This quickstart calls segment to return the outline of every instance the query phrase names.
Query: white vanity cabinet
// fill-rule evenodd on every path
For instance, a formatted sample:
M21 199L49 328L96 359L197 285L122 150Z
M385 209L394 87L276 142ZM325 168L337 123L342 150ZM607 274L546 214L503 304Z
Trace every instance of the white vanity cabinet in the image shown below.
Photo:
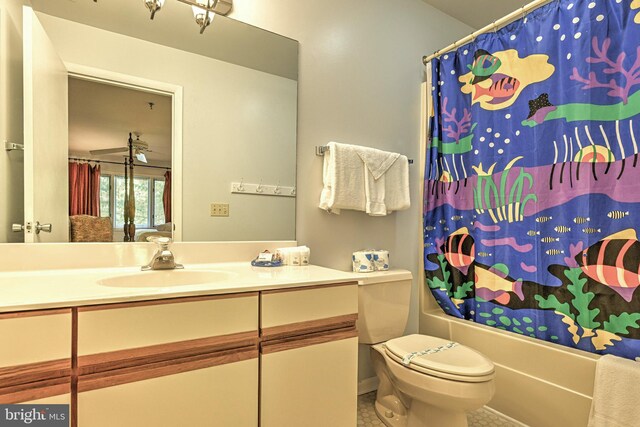
M357 284L353 283L341 283L322 286L261 292L261 374L260 411L261 427L303 426L308 427L351 427L357 424L357 359L358 343L356 325L358 306Z
M69 403L71 390L70 379L72 364L72 309L53 309L36 311L5 313L0 313L0 404L21 403Z
M65 403L70 405L70 427L172 427L186 425L202 427L351 427L356 424L357 398L357 332L358 290L355 281L218 295L195 296L0 314L0 403Z
M251 293L84 307L78 308L77 375L77 427L132 427L147 426L172 427L181 425L254 427L258 425L258 292Z

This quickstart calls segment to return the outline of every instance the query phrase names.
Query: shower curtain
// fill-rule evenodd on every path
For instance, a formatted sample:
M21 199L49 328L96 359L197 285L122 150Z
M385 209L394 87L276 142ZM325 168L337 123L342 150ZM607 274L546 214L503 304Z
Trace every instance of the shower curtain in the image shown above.
M424 189L424 255L426 284L443 310L450 315L519 334L601 354L610 353L629 358L640 357L640 241L640 166L638 144L640 137L640 0L555 0L500 30L479 36L476 40L432 61L431 92L434 113L430 120L431 134L427 149Z

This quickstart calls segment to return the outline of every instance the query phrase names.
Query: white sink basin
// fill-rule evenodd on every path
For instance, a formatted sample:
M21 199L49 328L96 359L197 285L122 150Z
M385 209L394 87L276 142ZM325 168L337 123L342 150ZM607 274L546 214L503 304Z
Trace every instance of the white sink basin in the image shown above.
M99 280L97 284L110 287L140 287L144 288L181 286L205 284L209 284L226 280L232 277L234 274L229 272L212 270L208 271L178 270L157 270L155 271L143 271L134 274L111 277Z

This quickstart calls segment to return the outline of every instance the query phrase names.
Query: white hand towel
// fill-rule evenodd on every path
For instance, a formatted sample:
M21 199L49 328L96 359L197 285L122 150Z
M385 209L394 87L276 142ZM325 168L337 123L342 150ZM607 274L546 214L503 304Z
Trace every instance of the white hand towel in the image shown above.
M385 200L386 208L388 212L403 210L410 208L409 166L407 156L400 155L396 162L388 169L384 176L385 180Z
M364 211L366 203L364 187L365 165L358 153L359 147L335 142L330 142L324 156L323 175L323 189L319 207L332 213L339 214L341 209L348 209Z
M396 163L401 154L365 147L358 147L358 153L366 168L365 172L364 183L366 203L365 212L372 216L385 216L392 209L389 209L386 200L387 194L386 176ZM392 186L389 191L395 191Z
M633 390L637 390L640 383L640 363L630 360L610 355L605 355L598 360L596 367L596 373L594 387L594 393L588 427L636 427L640 418L640 408L637 404L637 393Z

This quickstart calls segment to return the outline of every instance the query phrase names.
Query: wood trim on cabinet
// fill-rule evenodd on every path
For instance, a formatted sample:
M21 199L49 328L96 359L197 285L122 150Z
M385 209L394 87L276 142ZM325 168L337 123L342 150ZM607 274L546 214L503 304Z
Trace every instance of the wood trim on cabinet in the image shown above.
M261 294L273 294L290 292L317 289L333 287L352 285L356 285L359 283L356 281L347 281L349 282L344 282L323 284L307 286L296 287L277 289L268 290L260 291Z
M71 375L72 365L71 358L52 361L40 362L0 368L0 387L7 387L20 384L31 383L63 377L68 377Z
M70 381L69 377L63 377L41 381L37 383L28 383L0 388L0 404L11 404L24 402L71 393Z
M343 315L327 318L288 324L265 328L261 330L262 341L282 339L290 337L321 332L347 328L355 326L359 314L355 313L353 314Z
M257 330L247 332L176 342L123 350L83 356L78 357L78 365L77 372L78 376L136 366L151 364L158 362L169 361L181 358L214 353L227 350L252 346L257 347L259 339Z
M84 312L102 310L106 310L124 308L168 304L174 304L222 299L238 298L258 296L259 292L253 292L235 293L212 295L208 295L188 297L162 298L164 299L149 300L117 303L109 303L105 304L81 306L77 308L79 312Z
M358 333L356 327L355 326L324 332L280 339L279 340L265 341L261 344L261 353L266 354L295 349L303 347L335 341L357 337Z
M157 362L142 366L131 367L88 375L78 377L78 393L140 381L201 369L258 358L259 354L257 345L244 348L227 350L211 354L203 354L189 357L178 360Z
M71 308L57 308L53 309L37 310L30 311L26 311L8 312L0 313L0 320L9 319L29 317L44 316L48 315L69 314L71 313Z

